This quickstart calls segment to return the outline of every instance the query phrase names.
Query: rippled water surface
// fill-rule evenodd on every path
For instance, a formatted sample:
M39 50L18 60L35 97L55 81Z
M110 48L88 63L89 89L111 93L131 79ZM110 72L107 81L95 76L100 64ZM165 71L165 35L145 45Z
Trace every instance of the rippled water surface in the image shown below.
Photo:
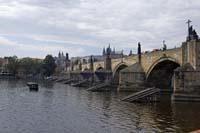
M75 88L59 83L40 83L40 88L38 92L30 92L26 85L26 81L10 81L0 80L0 132L4 133L79 133L111 133L109 132L118 133L133 133L137 132L141 133L168 132L188 132L193 130L200 129L200 103L173 103L169 101L169 97L165 96L162 96L164 100L158 103L152 104L136 104L123 102L118 100L127 94L112 92L89 92L82 88Z

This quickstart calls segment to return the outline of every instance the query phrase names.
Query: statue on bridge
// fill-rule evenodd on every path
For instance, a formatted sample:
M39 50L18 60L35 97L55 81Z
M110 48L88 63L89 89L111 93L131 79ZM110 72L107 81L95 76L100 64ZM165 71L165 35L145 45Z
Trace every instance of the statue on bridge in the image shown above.
M190 23L193 21L189 20L187 21L188 27L188 34L187 41L194 40L198 40L199 38L195 30L195 28L194 30L192 24L190 27Z
M163 51L167 50L167 45L165 44L165 40L163 40Z
M138 62L141 63L141 45L139 41L138 44Z
M138 55L141 54L141 45L139 41L138 44Z

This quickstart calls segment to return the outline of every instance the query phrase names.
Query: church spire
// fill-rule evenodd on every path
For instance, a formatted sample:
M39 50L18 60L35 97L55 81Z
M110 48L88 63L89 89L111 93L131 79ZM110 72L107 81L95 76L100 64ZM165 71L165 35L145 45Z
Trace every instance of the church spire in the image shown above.
M111 50L110 46L110 42L109 45L106 51L107 56L108 55L111 55L112 50Z
M58 57L59 59L61 56L61 54L59 50Z
M103 51L103 57L106 53L105 47L104 46Z

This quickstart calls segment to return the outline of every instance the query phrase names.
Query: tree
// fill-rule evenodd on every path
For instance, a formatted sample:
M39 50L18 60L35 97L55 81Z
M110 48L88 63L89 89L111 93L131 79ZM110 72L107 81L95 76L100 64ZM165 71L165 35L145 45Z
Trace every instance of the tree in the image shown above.
M37 74L41 73L42 69L42 64L43 62L42 61L44 60L36 59L34 60L33 61L33 71L36 75Z
M47 55L43 61L43 72L44 76L50 76L54 73L56 66L54 58L53 59L52 55Z
M21 67L24 71L26 75L32 74L33 75L39 74L41 69L42 61L39 59L34 59L28 57L20 59L20 64L19 62L20 66L20 69Z
M6 70L11 73L15 75L16 75L19 65L19 61L17 57L18 56L14 56L10 57L6 57L4 58L8 60L8 64L5 65Z

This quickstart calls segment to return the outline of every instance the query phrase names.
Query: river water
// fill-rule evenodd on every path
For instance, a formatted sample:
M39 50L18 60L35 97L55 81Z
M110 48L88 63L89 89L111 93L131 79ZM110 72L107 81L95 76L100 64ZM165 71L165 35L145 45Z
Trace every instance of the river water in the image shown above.
M128 94L113 92L89 92L82 88L76 88L59 83L39 83L40 88L38 92L30 92L26 85L26 81L19 81L11 80L13 81L0 80L0 133L111 133L147 133L162 132L160 133L169 132L175 132L180 133L188 132L193 130L200 129L200 103L174 103L169 101L169 96L164 95L160 96L165 99L160 102L152 104L136 104L123 102L119 99Z

